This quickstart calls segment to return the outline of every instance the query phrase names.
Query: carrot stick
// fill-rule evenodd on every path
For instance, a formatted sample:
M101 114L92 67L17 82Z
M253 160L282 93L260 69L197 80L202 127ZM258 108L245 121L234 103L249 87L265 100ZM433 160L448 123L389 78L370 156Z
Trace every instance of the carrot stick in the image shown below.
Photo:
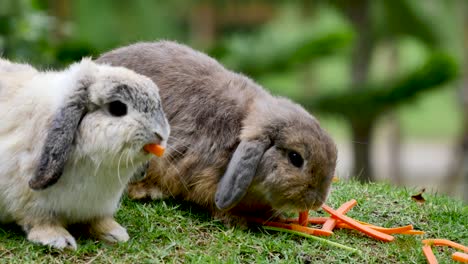
M426 240L422 240L423 244L428 245L444 246L448 246L454 248L464 251L466 253L468 253L468 247L462 245L458 243L445 239L424 239Z
M452 255L452 259L456 261L467 263L468 263L468 254L467 254L460 252L454 252Z
M333 234L333 232L328 231L324 231L320 229L316 229L299 225L295 224L290 224L278 222L277 222L268 221L263 223L264 226L268 226L281 228L300 232L312 235L316 235L329 236Z
M281 232L285 232L301 236L315 240L321 242L321 243L333 246L338 247L345 250L351 251L351 252L360 254L363 253L359 250L334 242L315 236L303 233L297 231L291 230L275 227L267 226L263 226L264 229L269 230Z
M408 230L410 231L405 231L400 233L400 234L411 235L421 235L425 234L425 231L417 230Z
M398 234L417 235L421 235L425 234L425 232L420 230L414 230L412 225L402 226L403 227L386 228L378 226L373 225L368 223L356 220L356 221L360 223L368 226L375 230L380 231L384 233L391 234Z
M369 227L359 223L355 220L351 218L339 213L326 205L322 205L322 208L327 212L334 218L336 218L345 223L349 225L355 229L360 231L372 237L386 242L393 241L394 237L390 235L374 230L373 229Z
M357 204L357 200L353 199L349 201L340 206L337 210L338 213L343 214L347 213L350 210ZM333 231L337 223L337 220L332 218L330 218L323 224L322 229L323 230L329 231Z
M329 218L330 217L309 217L308 220L309 224L322 224L326 222Z
M298 221L299 225L303 226L307 226L308 224L308 216L309 212L307 211L303 211L299 212L299 214Z
M308 217L308 224L322 224L326 222L329 218L330 217ZM287 223L298 223L298 219L296 218L289 218L284 221Z
M391 235L392 234L402 234L405 232L412 231L416 231L414 230L412 225L409 225L400 227L386 228L369 224L362 224L373 229L374 230L387 234ZM338 228L354 229L352 227L347 224L342 222L338 222L337 225Z
M424 245L422 248L424 254L428 262L428 264L438 264L438 262L430 246L428 245Z
M368 226L377 231L379 231L386 234L400 234L403 232L414 230L412 225L403 226L399 227L388 228L372 225L370 224L366 226Z
M145 151L146 151L155 155L159 157L163 156L165 149L164 147L158 144L148 144L143 147Z
M313 235L328 236L332 235L334 233L331 231L324 230L320 229L317 229L299 225L293 224L291 224L291 230L297 231Z
M330 218L328 217L309 217L308 219L308 223L317 224L322 224L328 220ZM268 222L270 221L264 220L266 219L252 217L248 217L247 219L249 223L250 222L259 224L263 224ZM292 224L290 223L298 224L298 218L287 218L289 219L281 220L277 223L281 223Z

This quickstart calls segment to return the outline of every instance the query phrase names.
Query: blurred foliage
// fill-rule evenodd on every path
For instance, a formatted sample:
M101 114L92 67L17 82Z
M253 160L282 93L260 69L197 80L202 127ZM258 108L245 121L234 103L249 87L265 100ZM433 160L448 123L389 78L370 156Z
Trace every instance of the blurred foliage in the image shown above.
M317 11L315 16L308 18L300 17L295 9L287 6L276 20L260 27L253 32L232 34L222 39L207 53L219 59L229 68L256 78L266 74L275 74L289 72L315 60L332 55L345 54L352 42L354 33L351 27L334 13L326 9Z
M25 61L35 64L52 64L55 60L55 51L51 42L50 36L55 22L54 18L48 16L42 5L38 1L20 0L2 0L0 3L0 53L3 57L7 57L14 60Z
M137 0L133 1L113 0L0 0L0 55L13 60L26 61L38 66L49 67L61 67L85 56L97 56L102 52L137 41L151 41L170 38L194 46L193 15L200 6L211 5L220 14L231 5L248 5L259 3L273 7L274 14L273 19L253 25L231 24L214 30L215 38L211 46L199 47L218 59L229 68L247 74L275 93L292 97L316 112L332 112L333 107L339 110L338 105L345 108L364 110L362 104L369 104L368 109L375 109L377 95L395 99L405 96L407 92L392 95L390 91L411 78L421 64L430 60L434 46L455 54L461 29L453 26L458 16L453 12L457 10L457 0L436 1L386 0L366 1L371 6L372 32L377 47L372 59L368 82L361 85L363 91L355 95L351 90L351 78L349 70L352 49L358 35L353 23L345 16L346 9L360 1L332 0L313 1L199 1L169 0L155 1ZM391 40L398 48L399 65L395 76L389 77L382 45ZM449 102L442 104L448 116L453 119L454 104ZM418 95L429 89L414 89ZM439 110L426 108L427 115ZM430 82L424 82L414 87L428 86ZM363 100L360 104L351 101ZM458 61L462 56L454 56ZM318 100L329 102L320 104Z
M423 3L422 1L400 0L394 0L390 1L376 1L373 14L373 19L374 23L373 34L381 39L392 37L398 37L411 35L417 37L426 43L433 45L438 44L440 33L437 27L434 26L434 21L427 14L425 8L429 2Z
M195 2L180 0L175 0L169 1L165 0L159 1L135 0L131 1L119 0L81 0L69 2L73 11L71 19L73 20L73 39L82 41L91 45L100 53L113 48L139 41L154 41L161 38L168 39L173 39L187 42L189 34L189 27L187 19L192 6Z
M458 75L458 67L452 56L442 53L435 52L420 69L410 74L401 80L390 83L386 83L378 85L370 84L360 89L351 89L338 93L323 95L317 98L297 98L298 101L316 111L332 114L336 114L353 119L373 119L384 112L411 100L413 100L422 93L438 88L442 85L455 79Z
M228 47L217 47L213 54L225 62L229 68L236 70L255 78L267 73L279 73L288 71L320 57L331 55L348 46L353 34L349 31L336 32L328 32L322 35L312 34L309 36L305 35L300 39L286 44L283 42L279 42L270 41L270 48L265 49L262 43L268 40L260 38L256 35L251 37L249 36L246 40L229 42ZM223 50L222 55L218 50Z

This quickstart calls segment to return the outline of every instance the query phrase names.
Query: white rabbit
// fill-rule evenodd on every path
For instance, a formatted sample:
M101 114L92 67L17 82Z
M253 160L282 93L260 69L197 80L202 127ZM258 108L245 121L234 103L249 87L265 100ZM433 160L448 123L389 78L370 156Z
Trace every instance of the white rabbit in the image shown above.
M121 196L130 178L144 162L152 156L143 150L143 146L151 143L165 146L170 132L169 126L162 108L157 86L150 79L125 68L96 64L87 58L60 72L40 72L27 64L16 64L0 58L0 222L15 222L23 228L29 240L57 248L77 248L75 240L66 229L69 224L82 223L89 226L90 233L100 239L112 242L128 241L129 235L113 218Z

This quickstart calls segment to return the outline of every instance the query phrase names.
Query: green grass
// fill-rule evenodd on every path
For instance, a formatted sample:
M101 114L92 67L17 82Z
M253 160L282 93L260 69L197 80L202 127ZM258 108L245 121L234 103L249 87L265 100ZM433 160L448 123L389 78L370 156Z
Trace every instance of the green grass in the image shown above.
M352 230L337 230L333 236L326 239L359 249L363 254L356 254L312 240L294 235L258 229L243 230L224 227L221 223L211 219L209 215L194 206L185 203L179 204L172 200L142 203L124 199L122 206L117 215L118 221L127 228L131 238L129 242L116 245L109 245L75 234L78 239L79 248L76 252L68 251L62 252L29 243L20 229L15 226L0 225L0 263L154 263L324 263L425 263L421 248L421 236L411 236L397 235L395 241L390 243L382 243ZM351 217L386 227L413 224L415 228L427 231L423 238L446 238L468 245L468 207L461 202L444 196L425 194L426 203L419 204L411 200L410 196L417 192L409 189L397 188L384 184L375 184L361 185L355 182L335 182L328 204L335 208L346 201L355 198L359 204L347 214ZM435 253L441 263L451 263L450 257L451 249L438 247ZM315 215L326 215L322 211Z

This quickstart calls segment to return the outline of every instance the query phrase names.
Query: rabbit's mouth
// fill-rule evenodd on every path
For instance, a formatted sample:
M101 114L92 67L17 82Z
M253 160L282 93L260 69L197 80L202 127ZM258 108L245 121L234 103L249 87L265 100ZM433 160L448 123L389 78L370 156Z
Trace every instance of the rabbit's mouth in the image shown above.
M303 198L301 199L281 199L273 201L271 201L272 208L282 212L296 212L300 211L317 210L325 203L322 199L309 199L307 200Z
M165 147L159 144L155 144L151 143L153 144L146 144L143 148L143 149L145 152L153 154L158 157L162 157L165 151Z

